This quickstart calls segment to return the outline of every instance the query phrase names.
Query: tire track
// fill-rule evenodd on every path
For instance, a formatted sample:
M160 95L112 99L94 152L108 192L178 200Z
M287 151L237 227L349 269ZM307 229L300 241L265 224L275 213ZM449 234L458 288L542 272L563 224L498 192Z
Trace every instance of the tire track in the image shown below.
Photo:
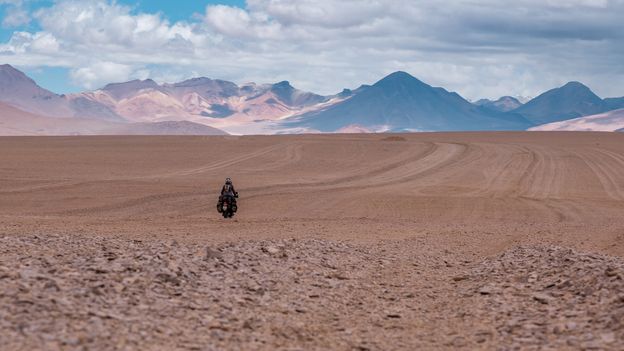
M593 151L599 153L603 161L600 163L603 170L608 176L616 191L618 195L620 200L624 199L624 182L622 182L622 177L619 175L624 174L624 161L620 155L601 149L593 149ZM614 159L616 162L612 162Z
M287 148L298 143L289 142L291 143L282 143L270 146L259 150L226 160L208 164L200 167L184 170L153 175L146 177L142 177L141 179L170 178L170 177L185 176L204 173L206 172L231 166L238 163L250 160L254 158L274 152L283 148Z
M604 192L608 197L614 200L624 200L624 192L620 188L616 180L611 171L605 170L605 167L601 163L596 161L595 153L594 151L593 155L588 156L586 152L578 152L576 153L591 170L598 181L601 185Z
M322 181L306 183L296 183L278 184L261 187L241 188L238 190L244 192L264 191L278 189L286 189L309 188L319 186L335 185L356 180L364 179L372 175L382 174L390 171L402 165L407 161L414 161L411 159L419 159L432 154L436 149L435 145L432 143L427 145L424 151L416 156L381 167L368 173L355 176L346 177L327 182L328 181ZM154 201L169 200L200 195L209 195L213 192L174 192L170 193L165 193L149 195L143 197L114 204L57 212L53 214L60 215L82 215L91 213L116 211L117 210L140 206ZM244 197L248 199L263 195L258 194ZM256 153L254 157L258 157L265 153ZM245 159L251 159L252 157L248 157ZM280 192L280 194L285 194L285 192Z
M560 188L563 183L562 178L564 174L562 167L563 162L561 158L554 158L553 153L559 150L552 148L548 150L537 147L533 147L532 156L533 154L533 160L529 165L527 172L523 173L526 177L521 183L520 187L523 188L521 192L519 190L518 195L521 196L539 199L544 199L558 196L560 193Z
M331 192L364 189L369 190L395 185L404 184L415 180L434 175L465 156L470 148L468 145L459 143L435 143L436 147L422 155L416 160L409 163L410 164L422 161L427 164L420 164L414 169L404 172L398 176L386 175L395 172L397 168L407 165L402 163L399 167L387 167L373 172L376 179L370 177L371 173L365 176L360 176L337 179L339 180L300 184L283 185L283 188L308 188L307 191L322 192ZM246 196L247 199L267 195L263 192ZM281 190L278 195L296 194L301 192L292 191L286 192ZM247 191L264 190L269 189L266 187L257 187L253 188L248 188ZM438 144L445 145L449 149L455 151L441 150ZM367 181L362 183L357 183L361 181Z
M591 175L597 179L605 194L612 200L624 200L624 187L620 184L618 175L624 170L624 162L620 155L601 149L573 151L531 144L503 144L447 141L443 142L421 141L417 143L406 143L406 150L372 167L350 167L341 176L325 180L314 180L307 182L280 183L238 189L245 195L241 200L249 200L273 195L280 196L298 195L304 199L311 196L304 204L316 199L315 195L342 191L343 196L321 201L329 206L356 203L361 196L372 195L376 199L381 190L394 194L400 189L416 196L436 196L437 191L443 191L444 196L451 198L507 199L546 213L557 221L571 220L577 208L565 203L565 193L574 178L566 178L566 172L572 164L578 169L579 162L587 166ZM78 185L135 180L158 179L164 177L182 177L227 167L239 163L270 155L275 161L269 163L256 161L264 166L256 171L288 166L295 167L297 163L306 160L305 141L285 142L260 149L255 152L189 169L137 178L110 179L59 185L55 189L70 188ZM181 210L189 209L182 200L195 197L216 196L216 192L206 191L178 191L152 194L124 201L78 209L73 209L52 213L60 215L83 215L109 213L133 208L145 210L157 202L164 202L166 206L180 205ZM477 217L484 208L471 215ZM361 145L350 145L348 151ZM570 161L572 155L576 161Z
M497 145L487 144L486 149L496 151L489 153L489 158L480 160L485 164L479 168L486 178L484 183L479 185L477 189L467 194L468 196L497 198L510 196L517 189L521 179L524 177L531 167L533 156L528 148L515 145ZM523 165L528 162L524 159L526 154L530 154L528 164L525 166ZM518 171L524 168L524 172L520 173ZM502 150L508 151L504 153Z
M390 172L408 163L412 163L429 156L435 152L438 146L433 143L426 143L425 149L421 152L415 155L365 172L358 172L358 174L327 180L293 183L285 183L254 187L244 188L240 189L249 192L267 190L297 188L311 188L327 186L332 186L364 180Z
M53 184L7 190L0 191L0 194L16 194L36 192L40 191L59 190L67 190L79 186L85 186L102 183L110 182L133 181L146 181L156 179L168 178L180 176L185 176L203 173L209 171L223 168L261 156L291 145L294 143L283 143L270 146L257 151L227 160L212 163L196 168L178 171L142 176L129 177L109 178L87 181L67 181L57 182Z

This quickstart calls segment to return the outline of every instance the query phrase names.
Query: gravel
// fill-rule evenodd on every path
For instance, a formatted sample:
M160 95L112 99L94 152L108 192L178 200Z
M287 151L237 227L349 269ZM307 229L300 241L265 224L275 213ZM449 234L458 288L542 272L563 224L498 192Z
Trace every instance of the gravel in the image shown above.
M399 349L604 349L620 350L624 348L624 265L622 259L556 247L515 247L485 261L472 263L450 252L430 250L420 242L410 240L361 245L326 240L306 239L243 241L215 246L153 239L140 241L115 236L59 235L0 236L0 338L5 350L126 350L149 349L196 350L282 349L287 350L355 349L364 350Z

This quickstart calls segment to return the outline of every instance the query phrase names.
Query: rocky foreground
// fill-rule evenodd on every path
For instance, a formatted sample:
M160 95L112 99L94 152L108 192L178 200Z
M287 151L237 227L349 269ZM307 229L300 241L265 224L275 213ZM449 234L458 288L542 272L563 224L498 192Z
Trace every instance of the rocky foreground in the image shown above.
M420 239L382 242L366 245L320 240L245 241L217 246L158 240L140 241L121 238L60 235L0 236L0 338L4 350L60 349L77 350L105 350L166 349L194 350L285 349L291 350L336 349L376 350L423 348L428 349L624 349L624 261L620 258L584 253L557 247L517 247L484 261L473 257L430 247Z

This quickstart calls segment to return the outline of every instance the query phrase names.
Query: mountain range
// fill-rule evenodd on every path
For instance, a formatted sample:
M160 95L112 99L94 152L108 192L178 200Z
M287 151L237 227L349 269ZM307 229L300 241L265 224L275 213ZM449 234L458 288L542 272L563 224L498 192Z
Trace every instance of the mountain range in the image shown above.
M523 105L518 99L510 96L503 96L497 100L481 99L473 103L479 106L483 106L489 109L501 112L508 112L517 108Z
M444 89L431 87L405 72L394 72L373 85L359 88L357 92L344 101L315 111L308 112L284 122L286 126L306 127L324 132L328 132L355 125L373 130L386 131L441 131L464 130L521 130L532 126L525 118L519 115L502 113L471 104L456 93L449 92Z
M228 132L239 134L266 134L312 132L450 131L475 130L514 130L539 129L539 125L598 115L610 111L624 108L624 97L602 99L581 83L572 82L546 92L523 104L516 98L506 96L494 101L484 99L471 103L456 93L437 87L433 87L404 72L395 72L371 85L363 85L356 89L345 89L338 94L325 96L296 89L287 81L270 84L247 83L240 85L223 80L201 77L170 84L160 84L150 79L108 84L101 89L72 94L58 95L43 88L23 73L9 65L0 65L0 135L31 134L35 135L98 134L221 134ZM570 123L556 128L577 128L578 123ZM624 118L617 114L613 118Z
M604 112L608 109L606 102L595 94L586 86L578 82L570 82L561 87L550 90L542 94L514 110L513 111L521 114L535 124L542 124L565 120Z
M201 124L185 121L147 122L143 123L124 123L85 118L69 118L42 116L21 110L13 106L0 102L0 135L7 136L32 135L223 135L228 134L215 128Z

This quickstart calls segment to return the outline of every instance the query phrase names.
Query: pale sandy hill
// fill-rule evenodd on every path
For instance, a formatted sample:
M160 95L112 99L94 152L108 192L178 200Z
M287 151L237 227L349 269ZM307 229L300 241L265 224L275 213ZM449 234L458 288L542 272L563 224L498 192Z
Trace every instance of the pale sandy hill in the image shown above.
M365 133L369 133L373 132L371 130L356 124L352 124L354 125L349 125L341 128L334 133L345 133L350 134Z
M18 136L43 135L52 136L75 135L226 135L227 133L218 129L204 125L187 121L168 121L149 123L116 123L89 119L71 118L54 118L41 116L20 110L4 103L0 103L0 136Z
M46 117L23 111L17 108L4 103L0 103L0 135L8 136L27 135L79 135L92 134L99 130L112 126L113 124L109 122L85 119L71 118L56 118Z
M624 128L624 108L603 113L557 122L542 125L529 129L532 131L605 131L612 132Z
M102 130L97 134L106 135L227 135L227 133L221 130L201 124L185 121L162 121L164 122L138 123L133 123L120 125L107 129Z

